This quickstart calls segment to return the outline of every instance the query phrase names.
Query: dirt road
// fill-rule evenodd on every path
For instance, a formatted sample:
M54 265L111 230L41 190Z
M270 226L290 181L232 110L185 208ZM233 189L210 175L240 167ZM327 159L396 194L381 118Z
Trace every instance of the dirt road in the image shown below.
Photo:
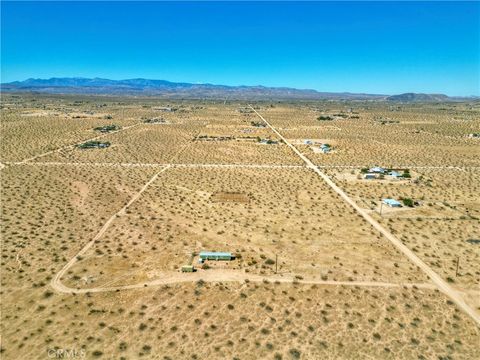
M51 284L54 289L58 291L65 292L66 287L61 283L61 279L64 275L75 263L79 261L79 257L83 256L94 244L98 240L102 237L110 226L113 221L119 216L123 215L128 207L140 197L143 192L147 189L150 184L154 182L161 173L167 170L170 166L166 166L158 172L132 197L128 203L117 212L112 215L103 226L93 239L88 242L77 254L77 255L70 260L55 276L52 281Z
M287 283L310 284L340 286L384 287L388 288L409 287L414 287L424 289L435 289L435 285L420 283L395 283L377 282L318 280L314 279L308 280L298 280L291 276L287 277L282 277L277 275L267 276L246 273L238 270L218 269L219 270L211 269L207 271L199 269L196 273L183 273L172 271L159 273L157 279L151 281L134 284L118 286L100 286L92 288L81 288L77 289L68 287L59 282L56 283L55 288L58 292L79 294L82 293L92 293L139 289L170 284L201 281L208 282L243 282L247 281L254 282L262 282L266 281L271 282Z
M9 165L18 166L24 165L33 166L75 166L82 167L80 166L115 167L163 167L167 166L181 168L187 167L190 168L264 168L268 169L273 168L305 168L305 165L274 164L226 164L204 163L117 163L83 162L31 162L27 163L23 162L10 162L5 164Z
M143 123L139 123L132 125L121 128L121 129L102 134L92 138L84 140L79 143L63 146L59 148L28 158L23 160L17 163L20 164L27 163L42 157L44 157L50 154L64 150L68 149L73 148L77 145L84 142L97 140L109 135L127 130L133 128L142 124Z
M175 272L163 272L157 280L141 283L122 286L100 287L85 289L73 289L62 284L61 279L74 264L79 261L78 257L84 255L98 239L102 237L116 217L124 214L127 208L141 196L151 183L155 181L160 174L172 166L182 166L178 165L167 165L154 175L132 198L124 207L110 217L94 238L85 245L74 258L69 261L55 276L51 284L56 291L64 293L75 293L100 292L136 289L174 283L200 280L216 282L227 281L265 281L294 282L294 279L275 276L268 277L245 273L240 271L222 270L205 272L201 271L191 274L183 274ZM446 283L443 279L386 229L361 208L350 198L326 175L304 155L284 138L276 129L255 110L251 107L254 112L264 121L271 130L305 162L306 166L318 175L345 201L350 205L369 223L384 236L402 253L414 264L420 268L432 281L436 287L450 298L459 308L470 316L480 326L480 316L468 305L464 301L460 294ZM425 288L432 288L432 284L397 284L373 282L344 282L313 280L299 280L298 283L328 285L365 286L381 286L385 287L414 286ZM211 167L223 166L212 164Z
M437 287L441 291L446 295L463 311L467 314L480 326L480 315L465 302L460 294L454 289L425 263L408 248L398 239L379 223L368 214L365 210L361 208L341 189L326 175L320 171L318 167L313 164L309 159L290 143L266 120L251 106L250 107L267 125L277 136L281 139L306 163L307 167L311 169L321 177L342 199L350 205L369 223L386 238L402 253L414 264L420 268L432 281Z

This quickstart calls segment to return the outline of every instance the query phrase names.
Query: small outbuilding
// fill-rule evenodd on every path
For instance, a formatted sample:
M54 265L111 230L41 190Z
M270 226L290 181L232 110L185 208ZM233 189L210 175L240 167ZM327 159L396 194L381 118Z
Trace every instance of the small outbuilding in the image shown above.
M392 199L383 199L382 202L387 205L391 207L402 207L401 203L399 201Z
M391 176L395 178L401 178L402 176L403 175L395 171L392 171L388 174Z
M379 167L374 167L369 169L369 173L377 173L384 174L386 171L386 169Z
M368 173L364 175L364 179L376 179L377 177L377 175L373 173Z
M199 255L201 261L210 260L216 260L214 261L222 260L229 261L235 258L234 257L230 252L215 252L202 251Z
M331 149L330 145L326 144L321 144L320 147L321 152L325 153L329 153L331 150Z
M194 272L195 270L194 266L192 265L183 265L181 269L182 272Z

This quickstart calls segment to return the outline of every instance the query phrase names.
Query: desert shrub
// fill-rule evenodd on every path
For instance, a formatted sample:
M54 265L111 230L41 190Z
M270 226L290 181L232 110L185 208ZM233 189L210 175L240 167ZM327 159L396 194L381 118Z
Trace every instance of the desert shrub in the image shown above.
M329 116L326 116L322 115L318 117L317 116L317 120L322 121L329 121L334 120L333 117Z
M298 349L294 348L293 348L289 350L289 355L290 353L291 358L295 359L299 359L301 355L301 353Z
M409 207L413 207L414 205L414 201L410 198L403 198L402 201L405 206Z

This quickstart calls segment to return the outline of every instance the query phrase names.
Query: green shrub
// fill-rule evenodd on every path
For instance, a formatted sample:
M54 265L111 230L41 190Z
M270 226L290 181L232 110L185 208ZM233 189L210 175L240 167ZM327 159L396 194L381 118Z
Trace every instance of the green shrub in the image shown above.
M414 205L414 201L412 199L408 198L403 198L402 201L405 206L409 207L413 207Z

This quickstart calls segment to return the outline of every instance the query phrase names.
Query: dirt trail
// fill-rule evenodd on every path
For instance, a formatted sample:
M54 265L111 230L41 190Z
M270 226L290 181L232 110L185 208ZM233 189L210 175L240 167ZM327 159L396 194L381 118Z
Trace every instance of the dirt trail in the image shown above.
M192 168L267 168L265 169L274 168L306 168L305 165L274 164L225 164L203 163L107 163L85 162L39 162L27 163L23 162L11 162L6 164L11 165L18 165L41 166L88 166L111 167L162 167L167 166L181 168L185 167Z
M93 245L99 239L103 236L116 217L124 214L127 208L140 197L150 184L154 182L161 173L173 166L183 166L179 165L167 165L154 175L132 198L124 207L110 217L94 238L83 247L76 256L69 261L54 277L51 284L56 291L64 293L78 293L114 291L143 288L151 286L156 286L181 282L188 282L201 280L213 282L244 281L260 281L297 282L301 284L308 284L331 285L384 287L415 286L423 288L432 288L432 284L399 284L376 282L345 282L314 280L298 280L273 276L266 277L261 275L247 274L241 271L223 270L211 270L207 272L201 271L195 273L185 274L174 272L168 272L162 273L160 278L149 282L113 287L98 287L86 289L76 289L67 287L60 280L72 266L78 261L78 257L84 255ZM368 222L381 233L401 252L407 257L426 274L430 277L435 286L445 294L468 315L480 326L480 317L471 307L466 304L460 294L448 285L444 280L402 243L368 214L365 210L361 208L350 198L327 176L320 171L310 160L291 144L267 121L254 109L250 106L255 113L265 122L270 129L306 163L306 167L314 171L345 201L349 204ZM188 166L203 166L206 164L188 164ZM219 167L224 165L211 164L212 167ZM183 151L188 146L188 142L179 152ZM225 165L230 167L235 167L235 165ZM30 160L26 159L23 163Z
M306 165L276 164L256 164L252 163L248 164L226 164L204 163L130 163L98 162L30 162L33 158L17 162L10 162L0 163L0 170L8 166L28 165L31 166L87 166L110 167L162 167L166 166L177 167L206 168L268 168L306 168ZM455 170L465 171L470 170L480 170L480 167L463 167L441 166L425 166L403 165L399 165L394 168L408 169ZM356 165L316 165L314 166L320 169L359 169L363 167ZM53 152L60 151L66 148L62 148L43 154L37 156L37 158L45 156Z
M28 158L14 164L22 164L30 162L39 158L44 157L50 154L64 150L72 148L79 144L80 143L76 143L71 145L63 146L59 148ZM121 128L121 129L102 134L92 138L81 141L81 143L89 141L93 141L115 133L121 132L135 127L140 125L144 123L138 123L133 125L132 125Z
M350 205L369 223L378 231L383 235L402 253L414 264L420 268L432 281L437 287L441 291L446 295L463 311L467 314L480 326L480 315L463 300L462 296L426 264L398 239L379 223L368 214L365 210L361 208L341 189L326 175L319 170L319 167L315 166L309 159L290 143L266 120L251 106L250 107L267 125L277 136L281 139L306 163L308 168L312 169L316 173L346 202Z
M117 217L125 214L127 208L133 204L142 194L157 178L161 173L172 167L185 167L196 166L201 167L205 166L210 167L241 167L244 165L200 164L173 164L169 165L161 164L162 169L153 176L130 200L126 205L110 217L93 239L88 242L55 276L50 284L56 292L67 293L88 293L116 291L134 289L139 289L147 287L184 282L190 282L202 280L208 282L242 282L247 281L258 282L269 281L273 282L290 283L347 286L388 287L414 287L430 289L435 288L430 284L390 283L380 282L339 281L309 280L299 280L292 277L282 277L277 275L271 276L264 276L246 273L241 271L231 270L213 270L206 271L200 270L194 273L185 274L173 271L160 273L159 278L148 282L119 286L107 286L114 283L120 279L115 279L102 286L91 288L83 288L77 289L68 287L61 282L62 277L66 274L68 270L78 262L80 257L86 254L89 249L104 235L110 226ZM306 168L305 166L293 165L247 165L247 167L268 167L287 167ZM174 156L175 157L188 146L188 143Z
M154 280L135 284L116 286L102 286L91 288L70 288L60 283L56 285L55 290L64 293L73 293L77 294L84 293L93 293L126 290L139 289L147 287L158 286L170 284L201 281L208 282L242 282L246 281L255 282L262 282L266 281L271 282L324 285L343 286L382 287L413 287L425 289L435 289L435 285L422 283L397 283L375 282L352 281L306 280L298 280L293 277L281 277L277 275L267 276L246 273L238 270L215 269L211 269L207 271L201 269L193 273L183 273L171 271L159 273L159 278Z
M392 165L391 168L398 169L418 169L423 170L421 169L430 170L457 170L461 171L472 170L480 170L480 167L476 166L429 166L407 165ZM316 165L316 167L321 168L327 169L331 168L333 169L337 168L344 169L359 169L363 167L359 165Z
M64 275L75 263L79 261L79 257L83 256L94 244L98 240L103 236L113 221L119 216L123 215L128 207L140 197L142 193L146 190L151 183L155 181L160 174L165 171L170 167L166 166L158 172L136 193L127 204L118 211L111 216L92 240L87 243L77 254L75 257L74 257L56 274L51 283L52 287L57 291L66 292L65 289L69 289L61 283L61 279Z

